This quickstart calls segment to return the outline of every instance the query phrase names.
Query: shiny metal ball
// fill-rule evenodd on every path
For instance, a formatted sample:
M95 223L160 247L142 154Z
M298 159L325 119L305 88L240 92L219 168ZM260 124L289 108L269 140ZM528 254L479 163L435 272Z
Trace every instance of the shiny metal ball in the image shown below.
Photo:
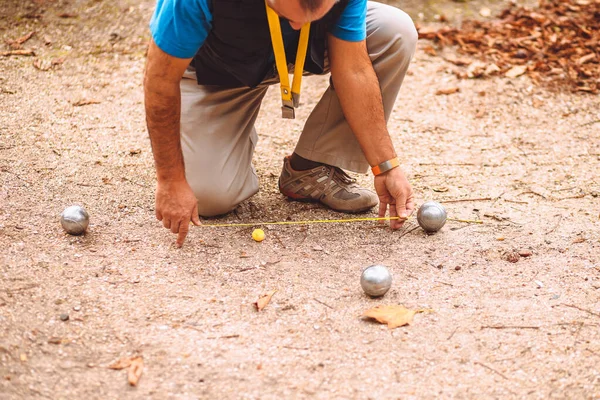
M422 229L429 233L433 233L438 231L445 225L447 218L447 214L445 208L441 204L434 201L428 201L421 206L418 211L417 216L417 220Z
M61 224L64 230L68 233L72 235L80 235L84 233L88 227L89 223L89 215L83 207L79 206L70 206L63 211L61 215Z
M372 265L363 270L360 281L363 290L368 296L375 297L383 296L390 289L392 282L392 277L388 269L382 265Z

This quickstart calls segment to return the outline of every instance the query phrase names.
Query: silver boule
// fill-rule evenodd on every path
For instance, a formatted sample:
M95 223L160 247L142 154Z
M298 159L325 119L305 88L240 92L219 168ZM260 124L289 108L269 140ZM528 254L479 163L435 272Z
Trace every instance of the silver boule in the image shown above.
M89 223L89 215L83 207L79 206L70 206L63 211L61 215L61 224L64 230L68 233L72 235L80 235L84 233L88 227Z
M373 265L364 269L361 275L361 279L360 280L363 291L368 295L372 297L379 297L384 295L390 289L392 282L392 277L388 269L382 265Z
M418 211L417 216L417 220L422 229L429 233L433 233L438 231L445 225L447 218L447 214L445 209L440 203L433 201L428 201L421 206Z

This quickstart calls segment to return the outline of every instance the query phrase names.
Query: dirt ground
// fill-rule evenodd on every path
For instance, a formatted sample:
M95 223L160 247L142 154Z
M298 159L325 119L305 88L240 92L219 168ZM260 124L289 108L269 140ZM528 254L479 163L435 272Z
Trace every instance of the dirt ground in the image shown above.
M397 233L370 223L266 227L266 240L258 244L251 239L252 228L193 228L183 249L173 248L174 237L154 218L155 171L144 119L142 81L148 21L154 5L152 1L114 0L28 1L4 0L0 6L0 40L14 39L34 30L36 35L22 46L36 50L33 57L0 57L0 399L241 398L384 398L600 398L600 116L598 96L550 92L534 85L525 77L458 81L445 59L418 51L388 125L419 203L431 199L442 201L453 218L482 219L483 225L449 222L438 234L427 236L411 220ZM291 152L304 120L326 86L326 78L308 78L305 83L300 119L281 121L276 89L267 95L257 127L260 139L254 159L262 191L231 214L217 222L331 219L345 217L314 205L288 202L276 191L283 156ZM392 329L361 318L362 312L380 303L435 310L416 316L413 325ZM385 298L369 299L359 289L360 270L376 262L389 266L395 284ZM72 203L84 205L92 217L89 231L83 238L66 235L60 227L59 213ZM137 387L128 387L125 372L106 368L117 359L138 354L144 357L143 374ZM278 289L270 304L258 314L252 306L259 294ZM460 92L447 96L435 96L437 90L457 86ZM364 185L372 185L372 177L357 176ZM514 251L531 252L531 257L519 257Z

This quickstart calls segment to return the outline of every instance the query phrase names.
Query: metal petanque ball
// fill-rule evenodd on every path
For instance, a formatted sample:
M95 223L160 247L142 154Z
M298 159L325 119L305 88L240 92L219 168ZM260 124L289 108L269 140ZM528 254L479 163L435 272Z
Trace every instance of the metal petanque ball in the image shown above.
M421 206L418 211L417 216L417 220L422 229L423 229L428 233L433 233L438 231L445 225L447 217L446 211L442 205L434 201L428 201Z
M373 265L366 268L362 273L360 281L363 290L368 296L375 297L383 296L390 289L392 282L392 276L386 267L382 265Z
M64 230L68 233L72 235L79 235L83 234L86 230L89 224L89 215L83 207L79 206L70 206L63 211L61 215L61 224Z

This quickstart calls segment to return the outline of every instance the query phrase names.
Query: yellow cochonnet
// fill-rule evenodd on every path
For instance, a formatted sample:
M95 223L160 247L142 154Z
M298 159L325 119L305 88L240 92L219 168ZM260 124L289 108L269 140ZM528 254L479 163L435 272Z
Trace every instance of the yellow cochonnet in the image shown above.
M282 118L295 119L295 107L298 107L299 103L303 70L308 47L310 28L310 22L303 25L301 29L294 70L294 75L292 85L290 86L288 69L280 22L280 18L270 6L265 2L269 26L276 64L281 86L282 108Z

